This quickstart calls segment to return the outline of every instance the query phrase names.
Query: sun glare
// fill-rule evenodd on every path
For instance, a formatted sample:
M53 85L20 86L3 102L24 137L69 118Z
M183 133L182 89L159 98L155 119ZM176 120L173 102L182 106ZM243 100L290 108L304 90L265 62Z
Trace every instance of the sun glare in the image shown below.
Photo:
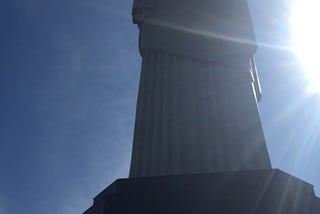
M303 67L305 71L305 75L310 83L307 87L308 91L315 93L320 93L320 0L294 0L292 11L290 19L292 32L292 42L294 50L301 61Z

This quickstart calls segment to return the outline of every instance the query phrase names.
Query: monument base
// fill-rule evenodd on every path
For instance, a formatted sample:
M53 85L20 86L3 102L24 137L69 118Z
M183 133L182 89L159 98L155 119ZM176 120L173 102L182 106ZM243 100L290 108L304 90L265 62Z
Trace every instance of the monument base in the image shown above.
M316 214L320 213L320 199L315 196L313 186L303 181L277 169L267 169L264 170L237 171L187 175L165 176L139 178L123 179L118 179L101 193L95 197L93 206L83 213L85 214L167 214L171 213L178 214L265 214Z

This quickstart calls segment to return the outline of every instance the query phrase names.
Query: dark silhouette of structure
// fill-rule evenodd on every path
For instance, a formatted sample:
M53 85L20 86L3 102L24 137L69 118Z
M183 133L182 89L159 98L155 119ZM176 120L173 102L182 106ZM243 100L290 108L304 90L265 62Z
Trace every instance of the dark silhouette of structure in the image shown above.
M176 1L169 0L149 1L135 1L133 12L134 23L138 24L140 31L140 52L143 58L137 109L130 177L184 174L213 172L231 170L242 170L271 168L257 106L257 102L260 98L261 94L254 64L253 56L256 50L256 44L248 7L245 0L230 0L226 1L208 0L196 1L192 0Z
M257 105L261 98L259 80L253 58L257 47L249 11L246 0L135 0L133 8L133 20L140 30L140 52L143 59L137 108L134 140L129 178L117 180L94 199L94 204L84 214L161 213L176 213L193 214L206 213L229 214L262 214L314 214L320 212L320 200L316 197L312 186L279 170L271 168Z

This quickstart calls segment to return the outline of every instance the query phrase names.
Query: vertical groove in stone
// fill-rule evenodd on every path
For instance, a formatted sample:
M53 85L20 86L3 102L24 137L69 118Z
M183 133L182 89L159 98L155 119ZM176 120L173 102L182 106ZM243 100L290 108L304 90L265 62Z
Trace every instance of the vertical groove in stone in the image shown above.
M161 156L159 162L159 174L165 174L167 170L165 169L170 170L170 164L167 163L171 161L170 155L171 156L170 148L168 145L170 141L170 136L168 132L169 115L168 106L170 101L169 96L169 89L168 72L170 72L170 55L166 53L165 52L163 57L163 61L162 80L162 93L161 104L162 108L161 115L162 125L161 132L162 138L161 147L159 148Z
M225 121L223 124L222 121L224 120L225 116L223 112L224 101L222 98L224 90L220 87L223 87L223 81L221 78L221 72L224 72L219 64L218 66L217 64L217 70L218 68L216 75L213 76L213 78L217 77L217 81L215 82L218 82L217 87L217 92L216 94L217 100L215 104L217 105L217 112L218 122L216 125L216 129L219 131L216 133L219 138L219 151L221 156L225 155L224 147L223 145L223 141L227 139L224 138L225 135L226 137L225 128ZM228 167L228 164L226 163L226 159L230 158L227 156L225 156L225 159L223 159L219 158L219 166L221 171L223 168L224 167ZM226 140L225 144L229 143ZM219 105L217 104L220 103Z
M154 131L154 137L155 137L153 145L154 145L153 150L152 162L154 167L153 172L159 175L161 174L160 169L161 163L163 159L164 159L166 154L162 154L162 147L163 149L165 143L165 139L163 134L164 126L164 117L163 113L164 105L164 91L165 85L164 78L165 68L166 62L164 58L165 57L165 53L160 52L159 54L158 52L158 58L157 62L159 62L158 70L156 71L157 73L157 83L156 87L157 93L155 99L155 105L157 106L158 110L154 112L155 115L157 119L156 119L155 123L157 123L157 126L155 126Z
M171 125L172 131L171 141L172 151L172 161L171 165L172 169L171 173L180 173L182 168L181 164L182 160L181 153L182 148L181 147L181 136L180 138L181 128L179 122L180 113L179 108L179 101L180 93L179 95L181 81L180 80L180 72L178 68L177 70L177 63L179 63L179 57L175 55L173 55L172 57L171 55L170 72L170 86L171 94L170 101L168 102L172 103L170 111L172 112L172 127Z
M245 114L243 110L246 109L246 106L242 106L247 102L242 98L243 90L242 91L241 87L235 87L237 86L236 81L243 82L247 80L241 75L240 74L245 71L241 70L244 68L242 68L238 70L240 71L236 73L235 74L235 75L232 81L233 81L233 89L235 92L236 90L238 94L234 98L235 105L242 105L238 112L234 112L233 119L234 120L236 124L235 124L233 129L234 131L234 135L235 137L241 135L241 133L245 133L244 126L238 122L241 121L242 117L244 117L246 118ZM235 148L236 152L240 159L244 160L245 158L243 154L243 149L241 148L241 144L239 144L236 140L235 142ZM242 165L244 164L243 163L239 162L237 166L238 167L246 167Z
M233 142L235 150L234 154L235 153L238 157L239 155L239 159L243 159L242 156L242 150L241 146L242 145L237 142L237 136L241 136L241 127L243 126L240 121L242 119L240 115L243 109L243 104L246 103L244 100L240 101L238 97L243 97L242 94L242 90L237 87L237 82L242 82L241 78L240 80L241 75L238 75L244 72L241 67L240 69L239 67L238 72L233 72L234 74L232 78L231 85L232 83L232 90L233 92L238 95L234 97L235 106L237 105L241 106L241 110L240 108L239 111L233 111L232 114L232 120L234 121L232 127ZM240 162L236 162L234 168L235 166L235 169L241 168L242 163ZM246 84L250 84L249 82Z
M212 156L212 149L210 146L212 139L210 139L209 129L210 127L210 103L208 102L210 93L211 93L211 89L209 86L208 82L208 78L203 78L208 76L207 63L203 62L202 61L199 68L199 72L200 72L204 73L198 76L197 81L199 81L199 100L199 104L202 108L203 113L200 112L199 116L200 120L203 124L203 126L199 131L199 140L201 144L201 149L202 163L201 170L204 171L210 170L212 166L213 162L210 157Z
M179 57L179 62L176 64L178 73L178 79L177 79L179 83L177 86L178 96L176 97L177 101L177 103L176 101L178 114L177 120L179 128L180 147L181 155L181 171L185 172L188 170L188 166L187 161L183 161L189 159L188 154L189 150L189 146L187 143L186 138L188 138L188 134L189 134L186 129L187 118L185 117L188 106L185 106L185 96L189 93L185 89L187 70L185 66L184 58L183 57Z
M203 96L202 101L204 108L203 110L204 114L204 119L205 123L203 130L203 134L205 137L205 147L204 145L205 154L204 152L205 158L205 163L206 171L210 171L214 169L214 165L215 163L213 159L214 143L214 137L212 133L211 132L213 124L213 116L214 116L211 112L211 108L213 108L211 100L211 96L212 98L214 92L210 85L215 83L210 82L209 64L208 62L203 62L202 68L203 70L204 75L201 76L200 81L203 83L199 85L202 87L202 91L204 92Z
M204 107L202 103L204 91L202 91L200 85L204 84L200 81L200 77L204 75L204 73L203 69L201 69L202 62L196 59L193 63L193 89L194 87L193 94L193 102L192 104L194 107L195 116L194 117L193 116L195 133L194 132L195 138L195 150L198 151L195 156L197 160L197 171L202 172L206 169L204 166L205 153L204 149L205 137L203 133L204 127L204 120L203 107Z
M167 97L167 123L166 127L167 133L167 138L166 148L164 152L167 152L168 156L167 155L168 158L165 167L167 167L169 171L169 173L173 173L174 162L177 162L175 158L177 157L177 154L173 151L175 151L175 145L178 142L174 142L173 133L173 109L172 111L173 105L173 101L172 99L173 95L172 90L173 86L172 75L174 71L173 68L172 59L173 61L173 56L170 56L170 54L167 55L168 59L168 69L166 73L167 90L166 89L167 94L166 99Z
M183 86L182 91L185 93L182 95L183 99L183 106L181 106L181 109L184 109L182 118L180 118L183 122L184 130L185 134L183 135L184 139L183 144L185 145L186 151L185 155L186 155L185 159L190 160L189 164L188 162L183 162L184 170L185 170L189 173L194 170L194 157L193 146L191 143L193 138L192 127L194 126L193 122L190 117L190 113L193 106L191 99L192 87L190 87L190 83L191 79L190 78L191 68L193 67L192 64L188 64L188 62L186 58L184 56L183 61L183 71L182 69L183 75ZM189 99L191 102L188 102Z
M149 173L153 174L157 174L156 170L157 164L158 152L157 147L160 145L158 145L161 141L162 136L161 135L161 131L162 119L160 118L161 108L162 107L160 102L161 98L161 91L162 87L161 76L161 70L163 70L162 57L161 53L157 52L155 55L155 62L153 66L154 85L150 86L154 88L149 90L154 90L154 92L152 98L152 108L150 109L153 120L152 121L152 129L150 130L152 134L149 144L151 145L151 147L149 151L151 155L148 160L149 164Z
M153 71L156 63L155 57L156 57L151 51L147 51L149 52L146 52L146 57L148 60L148 64L146 73L148 78L147 79L147 83L145 86L145 91L147 94L145 102L145 103L142 104L147 106L146 107L144 113L145 121L144 138L141 143L145 144L144 145L143 150L144 154L140 155L141 161L140 159L141 168L139 174L139 176L144 176L149 174L150 172L150 159L152 144L152 131L153 127L154 117L152 113L153 107L153 101L152 99L154 95L153 88L152 88L155 83L155 76Z
M196 66L197 62L196 60L192 60L190 65L188 62L186 58L185 60L186 66L188 70L186 78L186 82L185 89L188 93L186 97L185 104L185 105L189 107L187 112L186 113L185 118L188 118L187 124L188 139L186 139L186 143L187 142L189 147L189 151L188 151L191 161L189 162L193 165L190 166L190 170L196 173L199 169L199 150L198 133L198 129L197 118L198 114L197 107L198 105L196 97L197 97L197 83L195 79L198 74L196 74Z
M230 150L225 150L226 153L228 153L229 167L231 169L236 169L235 164L237 164L237 162L231 160L235 158L237 155L235 149L236 151L236 143L234 138L233 121L232 122L234 112L230 111L226 112L225 111L226 129L226 135L228 136L228 140L227 141L229 145ZM223 75L225 86L229 89L224 91L227 95L227 96L224 108L225 107L233 105L234 106L238 106L234 103L234 99L232 95L237 96L237 91L234 91L233 82L233 75L231 71L230 73L230 68L224 67L224 71L225 71L227 75Z

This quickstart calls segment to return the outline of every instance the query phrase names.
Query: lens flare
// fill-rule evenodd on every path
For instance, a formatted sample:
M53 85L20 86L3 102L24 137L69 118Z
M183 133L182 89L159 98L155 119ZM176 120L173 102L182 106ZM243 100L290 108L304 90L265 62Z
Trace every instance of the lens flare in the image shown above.
M293 48L297 56L300 60L305 71L305 75L309 81L309 85L305 88L312 93L320 93L320 39L320 0L294 0L290 20L291 24L292 42Z

